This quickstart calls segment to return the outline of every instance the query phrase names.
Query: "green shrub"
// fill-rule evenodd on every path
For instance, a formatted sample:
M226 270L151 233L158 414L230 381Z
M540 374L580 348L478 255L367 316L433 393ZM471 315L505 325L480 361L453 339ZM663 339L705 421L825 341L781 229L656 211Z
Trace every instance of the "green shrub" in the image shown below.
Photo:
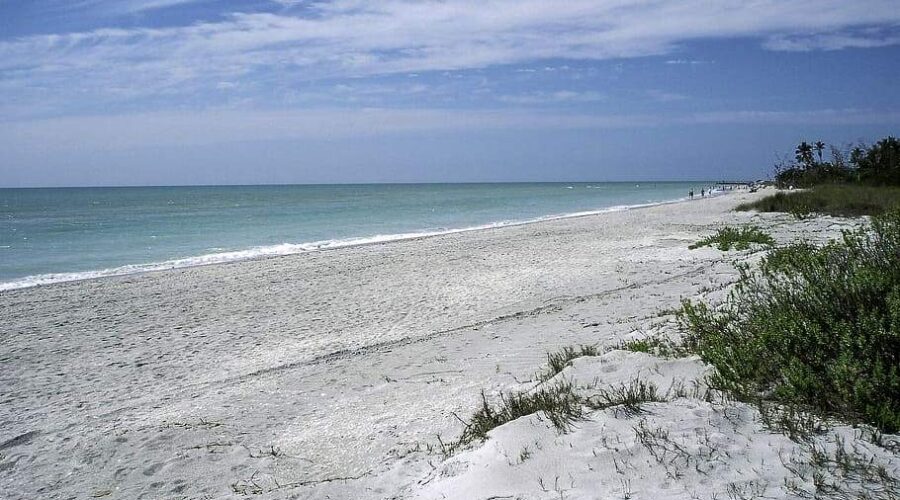
M724 306L716 312L701 303L684 302L679 318L687 332L686 343L717 369L713 383L740 396L794 405L850 420L867 422L889 432L900 431L900 209L873 219L871 227L845 233L842 240L820 247L802 243L775 250L764 258L757 269L740 266L741 278Z
M636 339L634 340L626 341L620 344L619 348L626 351L650 354L655 346L654 343L654 339Z
M880 214L900 205L900 187L879 187L852 185L820 185L807 190L788 192L779 192L751 203L741 204L735 208L740 211L781 212L790 213L801 219L813 213L843 217Z
M861 182L877 185L900 185L900 140L890 136L871 146L863 146L855 148L851 153L851 164L855 166Z
M726 227L719 229L716 234L705 238L689 246L690 249L695 249L701 247L714 245L720 250L727 251L733 248L737 250L745 250L749 249L751 244L755 243L767 246L772 246L776 243L773 238L756 226L746 226L740 228Z

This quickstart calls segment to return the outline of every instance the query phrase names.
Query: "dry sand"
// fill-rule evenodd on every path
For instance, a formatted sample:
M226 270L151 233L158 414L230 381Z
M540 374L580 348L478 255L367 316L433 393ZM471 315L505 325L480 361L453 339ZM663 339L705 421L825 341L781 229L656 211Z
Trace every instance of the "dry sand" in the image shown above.
M625 417L610 410L593 414L570 433L560 436L537 414L497 428L488 441L447 460L430 446L457 435L481 395L531 388L548 351L576 343L611 348L624 339L676 331L669 311L683 298L719 300L736 277L732 261L758 259L759 252L724 253L714 249L687 250L687 245L720 225L751 222L767 227L782 243L801 236L824 241L853 223L827 218L798 222L784 216L731 212L733 205L758 195L736 194L725 197L548 222L253 261L53 285L0 293L0 498L223 498L255 495L264 498L725 498L735 494L790 496L791 456L800 464L809 453L805 447L765 430L753 408L686 397L655 405L646 415ZM579 359L560 376L586 384L612 384L638 376L656 378L662 388L676 381L701 384L706 369L698 359L670 361L614 350L602 356ZM865 449L893 475L900 469L896 455L868 444L859 433L840 426L821 438L825 447L838 436ZM640 426L673 437L665 460L638 439Z

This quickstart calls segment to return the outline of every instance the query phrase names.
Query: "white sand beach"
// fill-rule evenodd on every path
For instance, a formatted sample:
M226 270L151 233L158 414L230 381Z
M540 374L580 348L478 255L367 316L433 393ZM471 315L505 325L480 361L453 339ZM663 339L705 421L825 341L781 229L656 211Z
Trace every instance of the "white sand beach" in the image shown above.
M759 259L760 251L724 252L711 248L688 250L688 245L725 224L755 223L783 243L802 237L822 242L859 222L823 217L799 221L788 216L731 211L736 204L765 194L743 194L546 222L258 260L36 287L0 293L0 497L12 499L58 498L307 498L311 499L452 498L789 498L814 489L810 447L766 429L754 407L736 402L708 401L701 396L707 367L697 358L666 359L614 349L623 340L679 333L672 312L683 297L720 301L737 275L733 262ZM611 409L592 412L562 435L536 414L496 428L487 440L446 459L437 443L457 437L482 398L535 387L548 352L579 343L598 346L605 354L577 359L555 379L573 380L582 392L641 378L665 389L679 384L695 390L648 406L642 415L624 415ZM870 443L862 430L837 424L813 443L825 451L851 445L896 478L900 473L900 456Z

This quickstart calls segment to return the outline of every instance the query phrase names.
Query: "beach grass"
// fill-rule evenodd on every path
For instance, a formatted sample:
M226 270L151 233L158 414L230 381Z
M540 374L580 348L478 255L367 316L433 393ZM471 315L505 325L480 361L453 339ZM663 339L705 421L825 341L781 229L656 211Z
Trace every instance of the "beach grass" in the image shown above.
M613 408L628 417L642 413L642 405L651 402L663 402L667 400L659 391L656 385L651 382L645 382L636 378L627 384L612 387L602 390L586 399L587 406L595 410L603 410Z
M872 456L853 444L849 444L838 435L831 442L821 443L811 443L807 445L808 454L790 457L781 463L791 472L794 477L785 481L785 490L795 498L838 499L895 499L900 497L900 480L883 465L875 462Z
M820 247L805 243L798 243L774 250L755 267L739 266L741 277L732 293L723 305L715 310L703 303L684 302L678 318L686 332L686 344L717 369L712 381L718 388L725 389L747 400L764 400L783 406L873 425L886 432L900 431L900 209L874 218L868 227L843 233L843 238Z
M758 244L769 247L774 246L775 242L773 238L756 226L732 227L728 226L723 228L718 229L716 233L701 240L689 246L689 249L694 249L702 247L715 245L720 251L728 251L732 249L739 250L746 250L750 248L751 244Z
M463 421L465 428L461 435L454 441L446 443L439 439L440 446L445 456L450 456L474 442L484 441L491 430L524 416L541 413L559 433L564 433L571 429L572 425L586 416L586 410L599 410L614 409L616 413L628 417L642 413L642 405L647 403L668 401L668 394L661 394L656 385L636 379L626 384L601 388L594 388L593 394L586 396L579 394L573 381L563 380L544 383L534 390L502 394L497 402L491 403L483 391L481 395L481 405L467 421Z
M540 373L538 378L543 381L547 381L562 371L571 364L572 360L585 356L596 356L601 354L599 349L595 346L591 345L581 345L575 347L571 346L567 346L554 353L547 353L548 361L547 366L544 371Z
M457 440L447 445L440 443L445 455L451 455L457 450L475 441L484 441L491 430L521 417L541 412L559 432L566 432L573 423L582 418L584 411L582 398L576 393L574 384L570 381L560 381L542 386L536 390L519 392L505 395L501 394L498 402L492 405L483 391L481 395L481 406L469 419L463 432Z
M790 213L800 218L816 214L844 217L851 217L882 214L900 205L900 187L881 187L845 184L825 184L815 186L809 189L789 192L779 192L754 202L737 205L736 210L740 211L779 212Z
M645 337L647 338L629 340L620 343L617 347L617 349L648 354L659 357L666 358L679 358L692 355L691 351L685 348L681 344L670 339L659 336Z
M638 339L622 342L618 348L632 352L637 352L641 353L652 354L657 345L657 340L650 338L643 339Z

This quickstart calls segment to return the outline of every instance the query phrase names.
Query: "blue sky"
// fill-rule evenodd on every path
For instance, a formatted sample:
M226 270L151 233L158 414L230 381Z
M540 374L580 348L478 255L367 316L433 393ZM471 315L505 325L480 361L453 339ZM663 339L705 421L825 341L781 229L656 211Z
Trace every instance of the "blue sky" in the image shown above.
M627 1L447 0L442 1L180 0L0 0L0 186L274 183L699 179L756 178L770 174L775 157L803 139L844 144L900 132L900 12L896 0L734 1L669 0Z

